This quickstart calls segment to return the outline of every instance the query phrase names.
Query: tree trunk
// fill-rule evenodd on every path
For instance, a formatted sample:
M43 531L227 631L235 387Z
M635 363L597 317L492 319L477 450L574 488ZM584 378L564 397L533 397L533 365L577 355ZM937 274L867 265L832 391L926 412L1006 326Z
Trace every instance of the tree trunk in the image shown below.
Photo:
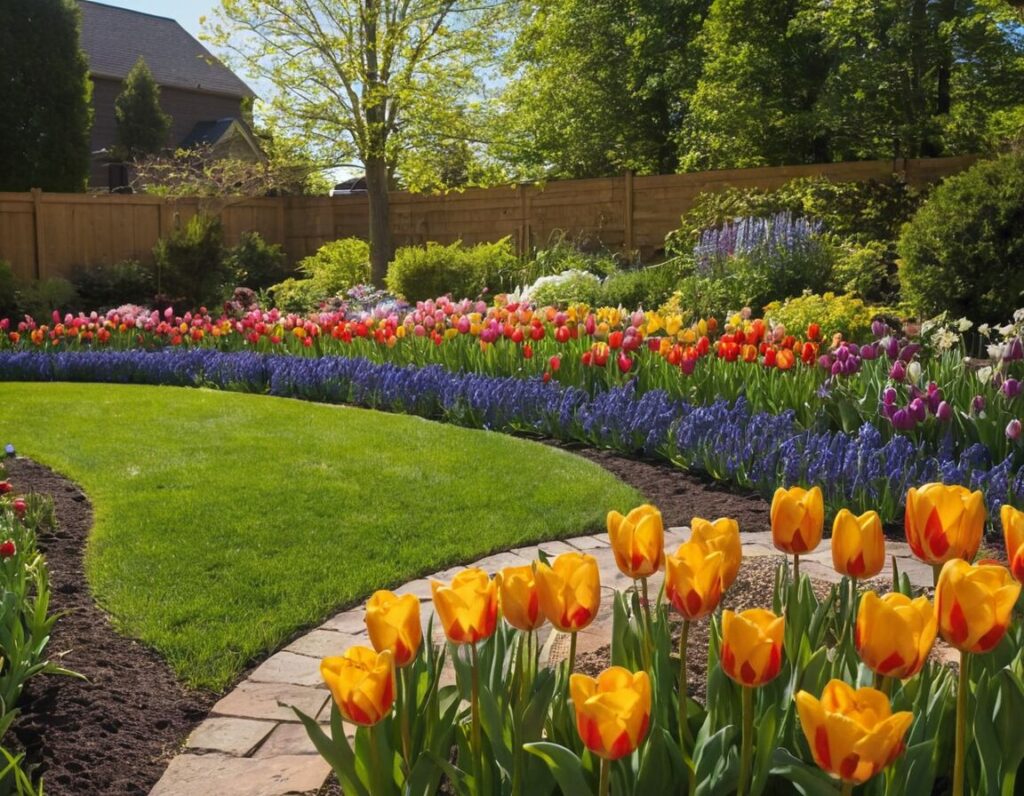
M365 162L369 209L369 236L370 242L371 276L373 284L378 287L383 287L387 270L393 254L393 241L390 223L389 188L389 174L386 162L379 158L371 158Z

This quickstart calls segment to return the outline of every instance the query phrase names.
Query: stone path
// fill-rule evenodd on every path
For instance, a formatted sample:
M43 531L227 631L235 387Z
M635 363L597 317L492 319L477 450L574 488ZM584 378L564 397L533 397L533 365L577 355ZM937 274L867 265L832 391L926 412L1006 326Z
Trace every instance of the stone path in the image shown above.
M319 790L330 773L329 766L318 756L289 705L328 722L330 697L319 675L319 661L324 656L337 655L353 645L369 645L363 619L363 604L337 615L270 657L212 707L209 717L192 732L182 753L175 757L149 796L282 796ZM520 566L536 559L539 548L551 557L566 551L582 550L597 557L605 593L630 587L634 583L618 571L605 533L515 549L481 559L473 564L493 574L507 566ZM932 586L932 568L912 558L908 545L889 541L886 554L897 557L900 572L906 572L915 586ZM599 618L579 636L579 652L594 650L609 642L612 600L605 596ZM838 582L840 578L831 567L831 555L827 539L816 553L801 557L801 572L821 581ZM780 555L772 546L770 532L746 532L742 535L744 557ZM398 594L413 593L420 599L424 625L433 611L429 578L420 578L395 590ZM666 549L673 550L690 535L688 527L666 530ZM544 651L556 658L553 648L563 646L558 633L552 630ZM449 581L463 566L436 573L432 578ZM650 581L655 593L660 587L660 575ZM882 576L892 574L888 562Z

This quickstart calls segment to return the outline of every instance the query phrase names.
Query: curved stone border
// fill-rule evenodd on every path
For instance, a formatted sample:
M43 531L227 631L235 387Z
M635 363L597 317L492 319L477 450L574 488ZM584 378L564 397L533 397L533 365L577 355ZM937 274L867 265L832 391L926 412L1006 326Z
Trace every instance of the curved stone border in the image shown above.
M338 614L268 658L213 707L209 715L190 735L184 751L173 759L150 796L195 796L198 792L226 796L281 796L319 790L330 773L329 765L319 757L291 709L291 705L328 722L330 697L319 676L319 662L323 656L339 654L353 645L369 644L363 619L365 604ZM604 591L623 590L634 582L619 572L605 533L523 547L492 555L470 564L493 574L506 567L523 565L535 560L539 549L551 557L566 551L583 550L597 557ZM882 576L890 576L892 556L917 588L932 586L932 569L913 558L906 543L887 543L887 564ZM603 598L601 612L595 622L579 635L579 651L598 649L609 641L612 600ZM836 582L840 579L831 566L831 554L826 542L819 551L801 558L801 572L821 581ZM744 557L781 555L772 546L770 532L745 532L742 536ZM424 627L433 611L429 578L419 578L395 590L398 594L411 593L420 598ZM689 528L679 527L666 530L666 549L673 549L688 538ZM435 573L432 578L449 581L463 566ZM550 652L559 633L551 630L545 649ZM651 580L656 591L660 586L660 574ZM442 640L440 628L435 628L436 640Z

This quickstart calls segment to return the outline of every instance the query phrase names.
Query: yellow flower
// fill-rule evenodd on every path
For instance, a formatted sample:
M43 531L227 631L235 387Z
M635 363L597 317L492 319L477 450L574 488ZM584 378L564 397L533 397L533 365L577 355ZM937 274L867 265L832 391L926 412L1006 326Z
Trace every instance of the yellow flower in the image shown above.
M456 644L475 643L491 636L496 628L498 612L497 584L480 568L470 568L458 573L448 586L439 581L431 581L435 609L448 640Z
M791 555L803 554L813 550L821 543L824 518L823 496L820 488L816 486L809 490L794 486L789 489L779 488L775 492L771 506L770 519L774 546Z
M509 624L522 631L531 631L542 625L546 619L540 610L539 596L534 571L531 564L517 567L508 567L502 570L498 577L501 610L504 617Z
M939 632L947 642L961 651L971 653L987 653L997 646L1009 626L1013 609L1020 594L1021 584L1015 581L1005 567L993 564L972 565L960 559L952 559L943 566L936 588L936 608Z
M1006 547L1011 572L1019 582L1024 582L1024 513L1005 503L1001 508L1001 523L1003 528Z
M826 684L820 700L805 691L798 692L795 697L801 726L817 765L827 773L855 785L866 782L892 763L904 751L904 738L913 720L913 713L906 711L893 713L887 696L874 688L854 689L843 681L835 679Z
M937 565L958 557L968 561L975 557L982 537L985 515L983 495L980 491L972 492L962 486L931 483L919 488L911 488L907 495L905 515L905 529L908 542L915 556L928 564Z
M870 590L861 597L855 628L855 646L862 660L873 671L881 675L902 679L907 679L916 675L924 665L935 641L938 626L935 612L927 597L910 598L898 592L888 593L881 597Z
M666 558L666 595L674 607L688 620L698 620L714 611L722 597L723 585L724 554L720 552L712 552L695 540L681 544L676 553Z
M536 583L542 612L555 628L563 632L575 632L587 627L596 616L600 603L600 578L598 564L593 556L577 552L566 552L556 557L550 566L542 562L535 562Z
M625 668L614 666L607 669L596 678L581 674L573 674L570 679L570 692L576 715L578 732L585 746L594 754L605 759L616 760L632 753L645 738L649 725L652 701L650 679L646 672L632 673Z
M885 546L880 516L874 511L869 511L857 516L845 508L839 511L834 520L831 543L831 549L834 568L838 573L855 578L872 578L881 572L885 562Z
M320 671L343 717L350 722L364 726L374 725L390 713L394 700L394 667L392 653L387 650L377 652L366 647L357 646L349 649L342 656L324 658L321 662Z
M719 518L713 521L695 517L691 521L691 540L699 543L710 551L723 552L723 590L727 590L735 580L741 565L742 549L738 522L730 518Z
M664 324L666 333L670 336L674 336L678 334L682 325L682 317L677 314L672 314L665 317Z
M738 613L727 610L723 612L722 630L721 664L725 674L738 683L745 686L760 686L774 679L781 671L785 619L767 610L755 608Z
M634 579L648 577L661 569L664 553L664 533L662 517L658 509L651 505L645 504L632 510L625 516L614 510L607 514L607 528L616 562L621 572Z
M365 621L371 643L376 651L390 650L394 657L395 665L400 668L412 662L418 653L422 638L420 607L420 601L415 595L407 594L400 597L388 590L379 590L373 594L367 603Z

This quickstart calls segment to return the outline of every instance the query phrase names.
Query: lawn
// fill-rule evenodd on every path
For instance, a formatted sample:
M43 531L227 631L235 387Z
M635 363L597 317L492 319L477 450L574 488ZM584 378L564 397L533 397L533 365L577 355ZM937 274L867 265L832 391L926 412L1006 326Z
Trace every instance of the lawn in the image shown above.
M82 484L95 508L95 526L86 555L87 575L99 603L112 614L120 630L155 647L187 684L219 690L228 686L252 658L277 648L296 631L320 621L373 591L505 548L599 529L609 508L625 509L639 500L637 493L591 462L542 445L494 433L461 429L406 416L253 395L167 387L0 383L1 440Z

